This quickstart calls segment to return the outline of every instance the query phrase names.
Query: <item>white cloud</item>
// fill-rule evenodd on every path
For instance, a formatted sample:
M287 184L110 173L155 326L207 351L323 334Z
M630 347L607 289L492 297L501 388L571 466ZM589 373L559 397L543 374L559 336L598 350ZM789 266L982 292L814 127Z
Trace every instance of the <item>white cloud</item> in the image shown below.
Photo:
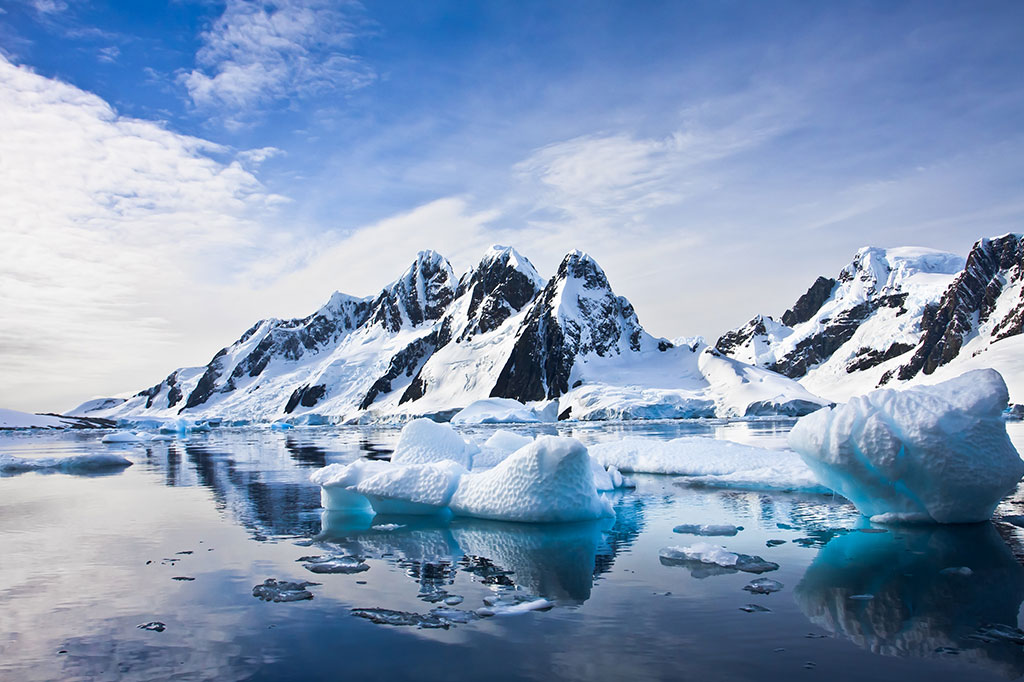
M188 356L193 341L206 347L192 352L208 355L211 341L202 313L230 307L209 292L229 287L250 273L251 263L279 250L282 241L257 221L282 199L265 191L258 179L236 162L222 163L209 155L229 152L207 141L174 133L154 123L122 117L96 96L0 59L0 214L0 403L61 410L71 405L38 403L46 396L72 401L86 392L119 390L152 380L154 360L173 366L172 356Z
M43 14L52 14L65 11L68 7L67 3L60 0L30 0L30 3L35 10Z
M282 0L277 2L228 0L225 11L202 36L203 44L196 56L197 68L178 75L195 106L228 112L230 122L236 123L257 108L279 101L339 88L359 88L372 82L376 76L372 70L348 52L356 36L355 26L344 10L351 7L328 0Z
M107 46L99 49L98 59L104 62L111 63L115 62L120 55L120 49L116 46Z

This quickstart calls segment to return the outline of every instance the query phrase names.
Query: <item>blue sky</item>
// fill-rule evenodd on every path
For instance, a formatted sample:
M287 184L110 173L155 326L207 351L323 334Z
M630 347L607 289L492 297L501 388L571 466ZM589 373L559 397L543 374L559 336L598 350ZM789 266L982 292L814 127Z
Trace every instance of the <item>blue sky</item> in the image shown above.
M860 245L923 245L964 254L978 237L1024 229L1024 4L1017 2L479 2L121 2L9 0L0 4L1 101L0 188L0 231L12 247L0 256L0 405L61 411L92 395L141 389L180 365L201 364L259 317L306 315L337 289L366 296L396 277L420 248L441 250L459 271L471 265L490 243L512 243L549 275L565 251L580 247L595 256L653 334L715 336L761 312L778 315L820 274L834 275Z

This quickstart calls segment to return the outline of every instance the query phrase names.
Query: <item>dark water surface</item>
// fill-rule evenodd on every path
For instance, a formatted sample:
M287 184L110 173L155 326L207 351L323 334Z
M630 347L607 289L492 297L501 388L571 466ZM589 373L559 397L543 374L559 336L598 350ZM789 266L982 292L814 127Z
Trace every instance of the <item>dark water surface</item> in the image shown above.
M98 476L32 473L0 478L0 680L134 679L657 680L817 679L824 680L1001 680L1024 676L1024 646L1013 641L1024 599L1023 531L1006 521L955 527L872 527L845 501L822 496L688 488L672 477L637 476L638 490L616 495L614 521L544 526L475 521L349 516L323 513L308 473L328 463L387 454L398 438L395 428L319 427L288 430L221 429L166 443L103 445L98 432L0 434L0 452L29 458L117 450L136 464L120 473ZM557 431L590 443L633 435L664 438L698 434L781 448L792 422L558 425ZM704 540L776 562L780 569L763 575L783 583L783 590L767 596L742 590L755 575L660 563L659 548ZM312 600L276 604L255 599L252 588L270 578L321 583L308 587ZM298 559L315 555L360 556L369 569L350 574L314 574ZM472 613L499 596L506 602L546 597L555 605L550 610L478 618ZM738 524L745 528L734 537L700 538L671 532L681 523ZM1019 490L996 517L1024 514L1024 491ZM1024 424L1009 425L1017 448L1024 449ZM477 428L467 431L481 440L493 429ZM767 607L769 612L744 612L747 603ZM137 627L162 622L163 632ZM431 610L449 609L443 619Z

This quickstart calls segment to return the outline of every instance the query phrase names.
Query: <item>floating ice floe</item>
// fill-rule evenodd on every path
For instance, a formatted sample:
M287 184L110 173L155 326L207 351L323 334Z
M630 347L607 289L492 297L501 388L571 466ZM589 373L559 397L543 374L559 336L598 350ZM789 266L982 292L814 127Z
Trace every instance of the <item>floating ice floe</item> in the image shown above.
M141 432L120 431L107 434L101 438L101 442L109 444L118 443L138 443L147 442L153 439L152 435Z
M455 514L489 519L528 522L560 522L590 520L613 515L611 503L599 494L594 483L594 475L587 449L578 440L551 436L541 436L488 471L463 475L449 506Z
M741 588L754 594L770 594L782 590L784 587L783 583L769 578L756 578Z
M558 403L553 401L542 408L531 407L513 399L505 398L488 398L475 401L455 414L451 419L451 424L488 424L557 422L557 415Z
M453 624L468 622L474 618L473 614L453 609L437 609L425 614L381 608L353 608L350 613L354 616L366 619L376 624L396 626L410 626L425 629L449 629Z
M289 602L313 599L312 593L308 591L307 587L319 585L319 583L305 581L293 582L268 578L261 584L254 586L252 592L253 596L265 601L280 602Z
M777 570L780 565L765 560L761 557L730 552L723 547L700 542L687 546L677 546L664 548L659 551L660 560L665 564L685 564L691 562L696 562L718 566L723 568L752 573L760 573Z
M59 457L33 458L24 458L10 455L0 454L0 473L7 474L13 474L34 471L54 471L72 474L84 474L115 470L131 466L132 462L118 455L111 453L93 453Z
M1024 472L1024 463L1010 441L1001 415L1008 402L1007 387L995 370L976 370L939 384L902 390L884 389L851 399L847 404L825 409L802 418L789 435L790 446L799 452L821 482L851 500L861 513L880 523L904 521L950 523L980 522L989 519L999 501L1014 489Z
M728 524L681 524L673 527L673 532L681 534L686 534L702 536L735 536L739 531L743 529L741 526L736 526Z
M362 558L350 556L342 556L323 555L302 557L298 561L303 563L304 568L315 574L353 574L367 571L371 568Z
M620 441L601 443L590 446L589 451L592 457L604 467L615 467L620 471L630 473L645 473L687 476L687 483L717 487L799 491L824 493L830 490L819 483L811 470L796 453L786 450L769 450L707 437L684 437L672 440L662 441L639 438L627 438Z
M468 443L448 424L437 423L429 419L422 418L411 421L403 427L397 444L391 458L392 464L417 464L447 461L454 461L466 469L471 469L473 462L473 456L478 449L474 444Z
M539 598L516 595L511 595L494 598L484 598L486 606L476 609L475 614L481 617L487 617L509 615L517 615L539 610L546 610L553 607L554 603L544 598Z

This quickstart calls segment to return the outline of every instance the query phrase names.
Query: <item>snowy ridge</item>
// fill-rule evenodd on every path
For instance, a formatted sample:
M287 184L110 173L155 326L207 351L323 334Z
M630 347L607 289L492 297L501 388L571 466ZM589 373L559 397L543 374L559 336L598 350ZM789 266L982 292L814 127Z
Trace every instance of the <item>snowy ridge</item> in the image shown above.
M447 260L434 251L422 251L401 277L373 297L359 298L337 293L315 314L292 320L264 319L216 354L206 366L176 370L156 385L125 400L90 401L76 408L91 415L130 419L218 419L236 423L279 421L317 423L403 421L419 416L447 418L476 401L501 398L534 405L505 404L505 413L587 419L805 414L826 403L789 378L721 356L695 337L680 347L645 332L630 301L615 294L602 267L580 250L567 254L552 279L545 281L530 262L512 247L494 246L458 280Z
M923 248L862 248L834 280L820 276L780 321L761 314L742 327L722 335L715 347L730 357L796 378L812 393L841 402L882 385L930 383L962 373L968 368L993 367L1004 373L1013 400L1024 401L1024 378L1009 352L999 348L1021 333L1024 322L1024 248L1021 236L1012 234L976 242L966 260L955 255ZM931 375L947 365L951 369Z

